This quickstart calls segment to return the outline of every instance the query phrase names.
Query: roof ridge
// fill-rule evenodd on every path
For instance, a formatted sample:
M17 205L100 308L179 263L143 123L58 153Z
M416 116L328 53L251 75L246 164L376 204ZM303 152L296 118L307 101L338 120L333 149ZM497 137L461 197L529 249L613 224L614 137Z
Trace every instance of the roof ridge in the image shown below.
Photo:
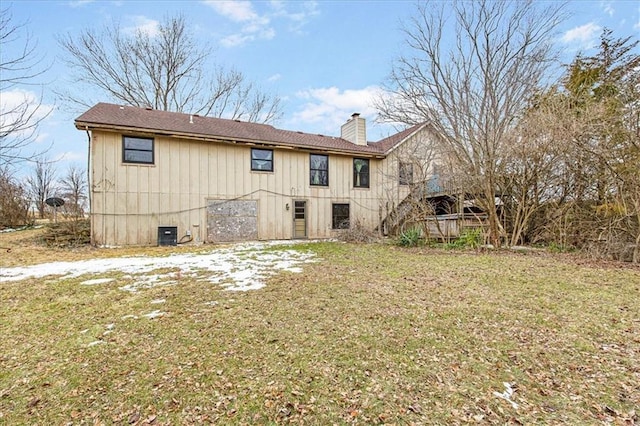
M117 104L105 102L100 102L94 106L103 105L112 107L127 108L132 108L140 110L148 111L152 111L159 114L178 115L198 117L207 119L216 120L220 120L230 122L234 122L253 125L269 127L277 130L277 128L270 124L251 121L240 120L242 119L217 117L208 115L202 115L198 113L171 111L159 109L154 108L149 106L145 107L138 106L125 104Z

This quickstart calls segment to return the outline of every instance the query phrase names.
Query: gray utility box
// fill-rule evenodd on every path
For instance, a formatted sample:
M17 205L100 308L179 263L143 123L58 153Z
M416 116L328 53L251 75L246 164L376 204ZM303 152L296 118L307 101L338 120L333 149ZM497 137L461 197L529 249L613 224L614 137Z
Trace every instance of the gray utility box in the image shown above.
M177 246L177 227L166 226L168 227L158 227L158 246Z

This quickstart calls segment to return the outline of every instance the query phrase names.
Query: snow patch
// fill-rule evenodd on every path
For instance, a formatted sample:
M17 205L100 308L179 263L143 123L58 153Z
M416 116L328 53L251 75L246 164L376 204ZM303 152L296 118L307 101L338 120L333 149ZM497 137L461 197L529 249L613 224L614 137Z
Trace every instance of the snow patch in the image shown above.
M128 291L134 293L141 289L147 289L155 287L162 285L169 285L176 284L177 281L173 280L167 280L166 278L171 277L168 275L143 275L138 277L136 282L120 287L121 290Z
M160 310L155 310L147 314L141 315L144 317L151 319L157 318L165 315L165 312L159 311Z
M43 225L36 225L32 227L27 226L23 226L18 228L7 228L0 230L0 233L9 233L21 231L29 229L39 229L43 227Z
M84 285L93 285L102 284L114 281L116 280L112 278L99 278L97 279L92 279L83 281L79 284Z
M264 287L266 279L281 271L296 273L302 272L301 264L314 262L314 253L302 252L285 248L272 249L273 246L287 246L301 243L297 241L274 241L243 243L215 249L208 252L178 254L162 257L132 257L97 259L72 262L57 262L23 267L3 268L0 272L0 281L16 281L31 278L41 278L51 276L58 276L57 280L75 278L86 274L97 275L118 271L125 274L135 282L120 287L121 290L133 292L158 286L178 284L183 277L197 277L201 280L220 285L230 291L248 291ZM85 285L93 285L114 281L108 278L96 278L81 282ZM170 269L173 271L163 274L153 274L160 269Z
M505 400L511 404L514 409L518 409L519 405L511 399L513 395L514 391L512 384L511 384L507 382L502 383L505 387L505 391L502 393L497 392L493 392L494 396Z

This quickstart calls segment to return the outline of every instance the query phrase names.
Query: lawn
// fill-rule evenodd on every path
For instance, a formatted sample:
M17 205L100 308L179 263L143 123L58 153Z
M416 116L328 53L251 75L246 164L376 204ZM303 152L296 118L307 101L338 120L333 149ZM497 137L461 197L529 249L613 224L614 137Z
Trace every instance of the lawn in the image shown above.
M259 290L229 292L223 284L206 281L208 272L185 273L180 267L162 264L162 269L147 272L172 279L132 291L124 290L132 275L116 270L70 276L0 280L0 424L319 424L454 424L477 423L514 424L634 424L640 417L640 268L615 263L593 262L573 256L538 253L483 253L400 248L389 244L353 244L320 242L268 247L244 254L246 263L268 255L277 258L292 250L314 261L298 265L300 269L270 271ZM44 249L33 240L36 230L0 236L0 246L12 246L12 252L0 252L0 269L53 261L141 255L165 257L172 253L205 255L219 246L138 249Z

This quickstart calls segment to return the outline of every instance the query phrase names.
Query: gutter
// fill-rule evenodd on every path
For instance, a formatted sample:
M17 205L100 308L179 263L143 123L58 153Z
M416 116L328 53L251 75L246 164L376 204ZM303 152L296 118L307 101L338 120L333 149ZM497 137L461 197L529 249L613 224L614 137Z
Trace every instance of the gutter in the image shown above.
M196 134L183 133L149 129L135 128L131 127L89 123L76 121L75 125L77 129L84 130L90 128L113 132L133 133L141 135L159 136L163 136L175 138L180 138L198 141L232 144L239 144L251 146L265 146L282 149L296 149L305 151L320 152L324 152L337 155L382 159L386 158L387 154L379 151L365 151L343 150L317 146L288 144L279 142L244 139L238 139L227 137L208 136Z
M91 166L92 140L91 133L88 126L85 125L85 129L87 136L88 142L87 165L87 185L88 201L90 224L90 241L91 245L95 245L94 240L92 229L92 179Z

